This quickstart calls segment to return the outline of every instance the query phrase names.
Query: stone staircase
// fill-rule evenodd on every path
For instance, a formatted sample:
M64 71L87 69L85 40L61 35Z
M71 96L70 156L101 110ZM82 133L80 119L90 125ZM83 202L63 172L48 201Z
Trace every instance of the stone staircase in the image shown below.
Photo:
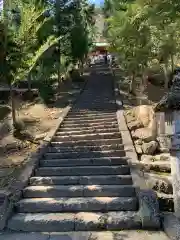
M52 139L51 143L46 152L40 160L39 165L34 174L29 180L29 184L23 191L22 198L16 205L16 211L8 223L8 229L17 231L40 232L96 231L107 230L136 229L142 228L141 219L138 212L138 200L131 176L126 155L119 130L116 115L116 106L112 81L107 74L98 74L94 71L91 78L86 87L79 100L73 107L68 114Z

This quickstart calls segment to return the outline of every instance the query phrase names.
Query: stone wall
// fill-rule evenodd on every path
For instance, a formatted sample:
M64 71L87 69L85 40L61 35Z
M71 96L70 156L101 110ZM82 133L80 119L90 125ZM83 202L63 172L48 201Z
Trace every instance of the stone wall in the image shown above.
M174 126L175 118L177 119L178 114L174 115L174 112L154 112L153 106L145 105L141 105L130 109L132 110L125 111L125 115L128 127L131 133L135 148L139 158L140 164L144 173L145 178L152 189L156 191L159 198L160 206L161 211L173 211L174 208L173 203L173 191L171 171L172 159L172 148L175 142L177 148L177 142L174 137L175 128Z

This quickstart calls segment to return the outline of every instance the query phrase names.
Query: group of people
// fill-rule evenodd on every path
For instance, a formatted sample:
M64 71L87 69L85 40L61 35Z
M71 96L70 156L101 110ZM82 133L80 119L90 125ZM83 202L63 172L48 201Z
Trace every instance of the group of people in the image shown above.
M98 54L94 56L90 56L89 60L89 64L91 65L100 62L98 63L103 62L106 64L110 64L111 65L113 61L113 56L110 54Z

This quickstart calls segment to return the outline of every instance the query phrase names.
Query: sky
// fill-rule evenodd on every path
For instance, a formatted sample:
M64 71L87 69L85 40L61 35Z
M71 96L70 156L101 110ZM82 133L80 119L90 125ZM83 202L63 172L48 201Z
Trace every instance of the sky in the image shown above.
M103 0L89 0L89 2L94 3L97 5L99 5L103 3Z

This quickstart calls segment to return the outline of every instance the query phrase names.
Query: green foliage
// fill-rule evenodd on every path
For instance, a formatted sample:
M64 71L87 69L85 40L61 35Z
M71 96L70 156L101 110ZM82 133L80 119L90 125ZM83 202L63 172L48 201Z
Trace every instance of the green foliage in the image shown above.
M35 81L39 82L40 94L44 100L44 102L48 102L53 98L54 92L52 85L53 83L54 76L58 76L57 79L60 80L60 76L67 71L68 64L69 64L74 60L75 63L84 59L88 53L90 44L92 40L92 31L93 21L92 23L93 7L85 0L40 0L12 0L14 1L6 0L4 3L3 10L1 14L0 31L0 79L11 86L12 114L14 125L16 121L15 106L13 99L13 93L12 86L22 80L28 80L28 87L31 91L31 83ZM75 33L76 29L80 38L77 39Z
M45 70L45 66L53 69L48 72L53 74L56 70L64 71L66 63L64 61L61 67L61 58L66 59L69 63L69 59L82 60L88 51L90 39L89 36L89 30L91 27L91 20L93 12L93 8L85 0L73 1L70 2L66 0L48 1L24 0L14 0L13 2L7 1L6 7L4 10L8 16L8 21L5 17L2 20L2 27L4 22L7 22L6 41L6 46L2 46L1 47L0 51L3 52L3 47L5 48L6 61L3 64L3 69L7 70L4 74L6 80L12 84L18 81L28 79L35 77L39 64L43 64ZM74 33L76 31L78 31L78 39ZM2 62L3 57L1 57Z
M162 1L152 0L125 0L121 1L113 0L105 0L104 11L107 24L106 35L113 49L118 52L121 59L121 65L131 74L139 74L143 75L146 69L155 58L163 67L166 76L167 74L167 69L170 64L173 70L174 59L178 54L179 45L180 43L179 39L180 35L179 30L180 16L179 11L180 7L180 3L174 0L170 1L166 0Z
M49 81L45 82L46 81L42 82L41 82L39 90L39 94L41 98L45 104L48 104L52 102L54 97L55 91Z

